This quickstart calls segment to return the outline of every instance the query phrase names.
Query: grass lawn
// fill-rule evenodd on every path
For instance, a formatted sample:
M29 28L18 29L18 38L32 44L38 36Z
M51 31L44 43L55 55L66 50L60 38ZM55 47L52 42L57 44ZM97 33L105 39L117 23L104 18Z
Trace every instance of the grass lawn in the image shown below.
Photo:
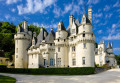
M0 75L0 83L15 83L16 81L16 79L11 77Z

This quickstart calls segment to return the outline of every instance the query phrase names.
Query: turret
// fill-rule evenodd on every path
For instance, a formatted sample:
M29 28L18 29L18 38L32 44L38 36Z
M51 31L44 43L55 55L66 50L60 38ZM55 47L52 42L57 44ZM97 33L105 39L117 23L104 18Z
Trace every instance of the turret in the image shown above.
M28 66L28 62L27 49L29 46L32 40L32 38L31 31L28 32L27 26L28 28L27 23L25 20L22 25L23 26L19 26L18 24L17 34L14 35L15 43L15 68L27 68Z
M69 25L72 25L74 20L74 16L72 15L70 15L69 18Z
M58 28L56 32L56 39L63 38L61 39L66 39L68 35L68 34L66 30L62 21L62 19L58 24Z
M58 28L56 32L56 37L54 43L55 41L55 66L58 67L67 67L68 65L68 56L67 52L68 54L67 43L67 38L68 34L66 30L62 21L62 19L58 24Z

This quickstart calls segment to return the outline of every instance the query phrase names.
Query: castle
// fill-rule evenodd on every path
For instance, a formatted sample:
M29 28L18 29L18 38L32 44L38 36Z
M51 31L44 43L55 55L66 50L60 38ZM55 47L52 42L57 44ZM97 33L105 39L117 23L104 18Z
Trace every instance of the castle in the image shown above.
M51 28L51 32L49 33L43 28L41 28L41 31L37 37L35 32L34 31L33 35L31 31L28 31L28 26L27 21L24 21L22 25L23 26L18 26L17 32L14 37L15 41L15 68L31 68L50 67L94 67L96 63L97 64L101 65L108 64L111 66L115 66L116 64L116 63L113 52L112 43L110 44L109 42L108 47L105 46L104 41L100 42L100 43L98 46L98 48L96 48L95 42L96 37L93 32L92 19L92 8L89 8L88 11L88 17L86 13L83 13L83 14L81 22L80 24L79 19L75 19L73 15L70 15L69 18L69 25L66 30L62 21L62 20L58 23L58 27L56 32L54 32L53 28Z

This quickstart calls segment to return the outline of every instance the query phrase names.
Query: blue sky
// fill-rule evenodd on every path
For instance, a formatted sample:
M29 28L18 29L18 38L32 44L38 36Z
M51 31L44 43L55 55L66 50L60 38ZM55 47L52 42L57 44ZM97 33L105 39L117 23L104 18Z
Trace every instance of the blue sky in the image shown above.
M58 22L62 19L65 26L67 28L69 24L69 15L73 14L76 19L79 18L80 22L83 12L83 0L0 0L0 21L7 21L11 22L16 25L17 25L24 20L24 19L28 21L29 24L34 24L38 26L42 26L46 28L49 32L50 30L50 28L54 28L55 32L56 31ZM91 8L93 9L93 30L96 36L96 41L98 44L101 40L105 40L106 46L108 42L113 42L114 52L116 54L120 54L120 15L120 0L86 0L86 9Z

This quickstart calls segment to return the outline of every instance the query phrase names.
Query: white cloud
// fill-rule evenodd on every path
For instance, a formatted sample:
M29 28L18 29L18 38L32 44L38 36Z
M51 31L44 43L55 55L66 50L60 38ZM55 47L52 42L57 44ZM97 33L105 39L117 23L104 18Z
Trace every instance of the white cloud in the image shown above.
M21 0L6 0L6 4L11 4L16 3L20 1L23 1Z
M98 34L100 34L104 31L100 30L99 29Z
M120 48L113 48L114 51L120 51Z
M106 13L105 18L112 18L110 17L114 14L110 13L108 14L107 15Z
M92 15L94 16L92 17L99 18L97 17L102 17L103 15L103 13L97 13Z
M51 23L50 25L42 23L40 25L38 22L34 22L33 25L34 25L45 28L57 28L58 27L58 23Z
M44 10L48 7L52 6L56 1L57 0L27 0L26 6L24 8L23 4L17 6L19 13L19 15L24 14L34 13L38 12L42 13L47 12Z
M12 8L11 11L14 12L17 10L14 8Z
M54 4L54 6L53 13L54 13L56 18L58 18L61 14L61 8L60 8Z
M100 1L98 0L88 0L88 3L86 4L96 4Z
M72 10L72 4L67 4L69 5L65 5L64 10L62 13L63 15L67 13L71 10Z
M109 35L107 36L103 36L103 38L101 39L108 40L120 40L120 35L118 27L120 27L120 22L119 22L115 24L112 24L112 28L108 29L108 31Z
M10 17L10 15L8 14L5 15L6 20L8 20Z
M120 7L119 1L118 1L112 6L115 7Z
M109 11L110 10L110 6L106 5L104 9L104 11Z
M103 37L104 40L120 40L120 33L115 34L117 35L110 35L110 33L108 37Z

